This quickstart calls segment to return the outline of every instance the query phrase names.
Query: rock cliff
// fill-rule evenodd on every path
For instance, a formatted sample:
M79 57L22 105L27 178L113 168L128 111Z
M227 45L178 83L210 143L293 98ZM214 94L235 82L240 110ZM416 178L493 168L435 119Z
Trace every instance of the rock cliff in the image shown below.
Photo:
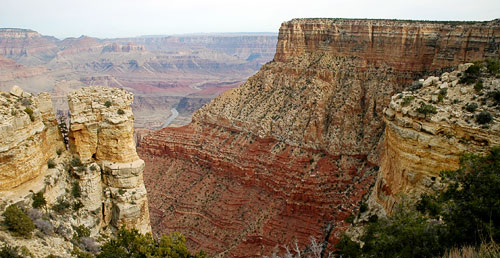
M103 185L90 184L88 186L102 188L103 192L96 188L90 192L104 193L105 204L103 212L104 220L108 219L116 227L123 225L137 228L142 232L150 232L148 203L143 180L144 161L137 156L133 133L133 117L131 106L133 99L133 95L125 90L105 87L87 87L68 94L68 102L71 115L71 121L69 133L70 143L70 148L80 159L85 164L89 164L85 169L90 169L96 161L102 170ZM90 170L91 175L88 179L100 178L99 168L97 172ZM90 198L89 202L96 201Z
M60 135L55 116L52 110L52 104L49 93L41 94L34 96L25 92L20 88L15 85L9 93L1 93L0 98L1 102L0 123L0 191L14 188L33 179L45 174L47 170L47 162L55 156L57 148L63 148L62 139Z
M439 175L442 170L458 170L460 155L464 153L486 153L491 147L500 145L499 103L500 99L500 80L492 76L481 79L481 87L463 83L460 79L471 64L459 65L459 70L448 73L444 73L439 77L432 76L421 80L422 88L414 91L404 91L393 96L390 105L384 110L384 121L386 122L384 148L377 182L370 200L372 204L380 204L383 208L383 212L390 214L396 201L404 195L415 197L423 193L440 189ZM480 115L486 117L482 121ZM430 112L425 112L424 106ZM490 114L491 121L487 121Z
M375 181L383 145L379 143L384 131L383 110L390 102L392 96L422 74L455 65L466 61L499 55L500 23L496 21L477 23L420 22L410 21L320 19L296 19L281 25L275 58L244 84L219 96L196 113L191 124L180 128L167 128L144 137L139 152L148 165L145 174L150 200L152 227L155 232L181 231L185 233L192 248L203 248L211 254L230 256L258 256L270 253L275 246L291 245L296 241L303 248L311 236L333 243L346 225L344 219L356 212L363 197Z
M0 229L0 238L3 243L15 246L25 246L33 252L35 257L45 257L51 253L63 257L69 257L75 247L94 252L99 249L96 240L100 236L113 234L119 227L124 226L138 229L141 233L151 232L147 197L143 179L144 161L137 156L133 135L133 118L131 107L133 95L121 89L114 89L103 87L90 87L68 94L68 100L71 113L69 147L67 151L62 133L67 124L57 121L53 110L50 94L43 93L33 96L15 85L9 93L0 93L0 211L4 210L6 206L13 203L25 210L35 223L37 229L33 238L27 239L20 239ZM41 209L31 208L33 193L42 193L47 203L43 221ZM75 236L82 227L90 232L86 240L75 240Z

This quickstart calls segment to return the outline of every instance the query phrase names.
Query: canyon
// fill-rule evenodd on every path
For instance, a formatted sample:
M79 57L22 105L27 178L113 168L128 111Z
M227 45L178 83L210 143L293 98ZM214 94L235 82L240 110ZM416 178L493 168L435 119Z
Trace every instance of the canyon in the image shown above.
M440 75L434 86L453 83L443 73L462 63L500 56L500 21L478 22L441 22L341 19L294 19L281 25L274 60L265 65L243 85L223 93L195 113L190 124L182 127L163 129L143 137L138 148L139 155L146 163L144 178L148 193L152 230L159 233L178 231L186 235L190 249L205 249L210 255L234 257L254 257L271 254L275 248L284 252L284 245L305 248L312 237L332 247L349 224L344 220L357 213L362 202L367 202L389 213L397 195L421 191L440 169L456 168L459 154L464 151L484 150L497 142L498 128L480 129L464 124L465 129L416 115L408 117L408 108L397 108L398 97L391 97L409 87L418 79L431 75ZM443 141L446 130L454 130L457 136L448 139L447 146L454 145L462 135L468 142L442 154L443 148L433 149ZM450 91L450 96L459 92L471 90L463 86ZM405 166L413 164L422 168L406 171ZM497 82L490 81L487 87L498 87ZM424 161L436 154L436 161ZM439 166L438 162L450 162L448 166ZM416 117L424 122L409 121ZM420 132L407 132L418 127ZM425 88L434 90L428 82ZM432 99L432 94L421 99Z
M66 114L69 109L65 100L68 93L86 86L98 85L123 88L137 95L133 108L137 120L135 126L145 132L160 128L170 115L171 108L176 108L181 113L172 125L184 125L190 122L192 113L222 92L240 85L264 64L272 59L275 51L277 35L273 33L243 33L161 36L147 36L118 39L101 39L85 36L61 40L48 36L44 36L35 31L23 29L0 29L0 90L8 91L14 84L31 93L49 92L53 97L53 101L58 115ZM177 107L182 101L190 104L191 108L183 109L184 105Z

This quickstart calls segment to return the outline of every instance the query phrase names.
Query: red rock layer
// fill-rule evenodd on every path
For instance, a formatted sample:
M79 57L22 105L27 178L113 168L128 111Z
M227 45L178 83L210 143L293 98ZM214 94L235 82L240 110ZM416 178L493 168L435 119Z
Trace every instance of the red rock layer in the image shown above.
M222 254L239 257L259 256L269 254L274 246L287 244L291 246L297 241L302 248L311 236L324 239L330 222L334 222L337 229L344 226L343 220L351 214L374 180L373 168L364 155L354 156L333 156L322 151L299 148L271 138L260 138L248 133L209 124L198 124L179 128L172 128L147 136L147 140L141 143L142 155L147 164L149 173L145 178L151 208L151 219L154 232L163 233L178 231L184 233L192 250L201 248L212 254Z
M362 197L374 182L373 173L379 161L379 141L384 129L381 113L394 93L401 90L420 73L460 63L465 59L476 59L498 54L500 33L498 20L488 23L458 24L368 20L306 19L293 20L282 25L275 59L240 87L227 91L195 113L192 124L181 128L167 128L143 138L138 152L146 162L145 180L149 195L153 231L160 233L179 231L187 235L189 246L194 249L202 248L213 254L238 257L269 255L276 245L293 244L296 239L302 248L308 243L310 235L334 244L344 224L344 219L356 211ZM449 27L464 31L463 35L450 33ZM450 37L449 47L439 39ZM328 229L334 227L331 235Z

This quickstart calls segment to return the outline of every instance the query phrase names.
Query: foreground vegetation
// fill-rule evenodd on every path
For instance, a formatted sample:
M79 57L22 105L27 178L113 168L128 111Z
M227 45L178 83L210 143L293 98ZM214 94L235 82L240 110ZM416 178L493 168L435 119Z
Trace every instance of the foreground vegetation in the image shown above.
M365 244L363 246L344 235L336 246L338 254L344 257L432 257L441 256L445 254L450 255L450 249L456 253L466 249L472 250L478 253L482 250L479 246L486 247L492 257L500 257L500 252L497 244L500 240L500 147L491 148L489 155L483 156L468 154L462 157L460 162L461 168L455 171L448 171L442 172L441 177L448 187L436 193L422 196L416 205L400 205L391 217L372 220L366 227L364 234L358 239Z

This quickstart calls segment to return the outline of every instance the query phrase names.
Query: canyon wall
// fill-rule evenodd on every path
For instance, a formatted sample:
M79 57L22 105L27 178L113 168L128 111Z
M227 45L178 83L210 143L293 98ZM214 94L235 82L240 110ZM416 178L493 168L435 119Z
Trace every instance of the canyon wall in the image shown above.
M472 64L458 66L461 69L450 73L444 73L439 77L430 77L423 81L423 87L416 91L405 91L392 97L391 103L384 111L384 120L386 124L384 145L380 171L374 191L370 197L370 204L376 208L379 203L383 208L382 212L390 214L398 200L404 196L414 198L423 193L427 193L443 188L439 176L441 171L458 169L460 156L465 153L487 153L491 147L500 145L500 130L498 100L492 97L500 92L500 80L493 76L482 79L484 87L479 91L474 88L473 84L467 84L459 83L460 74L464 74L465 70ZM435 114L430 113L424 114L418 111L423 103L437 108ZM478 122L478 114L486 112L492 116L492 122Z
M308 244L311 236L329 243L335 243L341 231L347 226L345 219L356 212L360 202L375 182L383 145L380 140L384 132L384 108L388 106L393 94L400 91L421 74L455 65L466 61L499 55L500 22L464 23L334 19L297 19L281 24L275 58L240 87L227 91L195 113L192 124L179 128L166 128L143 138L139 152L146 163L145 179L150 199L151 216L153 231L164 233L179 231L187 236L190 247L194 249L202 248L215 255L242 257L270 254L275 246L293 245L296 241L301 248Z
M35 96L25 92L17 86L14 86L9 93L1 93L0 98L1 102L0 133L0 191L11 189L35 179L41 180L40 176L44 175L48 168L47 165L48 161L56 156L56 150L64 147L55 116L52 109L52 103L49 94L46 93Z

